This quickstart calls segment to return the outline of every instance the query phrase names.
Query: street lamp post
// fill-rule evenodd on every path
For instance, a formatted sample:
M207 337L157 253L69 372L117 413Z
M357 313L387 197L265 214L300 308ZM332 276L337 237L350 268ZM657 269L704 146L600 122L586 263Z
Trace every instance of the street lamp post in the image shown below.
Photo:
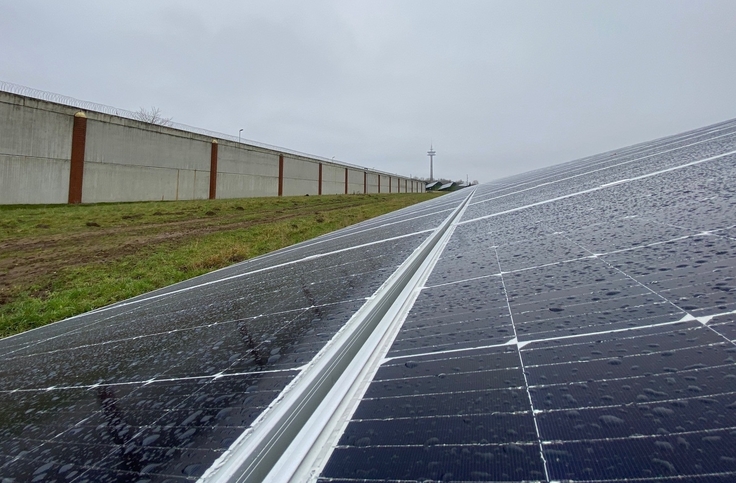
M243 130L244 129L240 129L239 131L238 138L238 143L240 143L241 139L241 134Z

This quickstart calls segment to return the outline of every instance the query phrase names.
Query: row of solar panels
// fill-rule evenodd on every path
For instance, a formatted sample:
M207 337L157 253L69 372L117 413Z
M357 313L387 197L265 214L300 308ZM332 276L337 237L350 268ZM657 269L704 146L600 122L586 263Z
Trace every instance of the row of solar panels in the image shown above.
M731 122L479 187L473 196L450 241L324 469L321 481L716 481L736 479L736 284L736 202L730 182L736 174L736 123Z
M732 183L736 153L736 122L730 122L560 165L454 193L284 250L24 334L0 340L0 477L14 481L235 481L260 478L347 481L665 481L682 477L721 482L736 477L736 355L735 212ZM363 324L372 324L385 331L372 342ZM313 445L299 449L288 445L292 440Z

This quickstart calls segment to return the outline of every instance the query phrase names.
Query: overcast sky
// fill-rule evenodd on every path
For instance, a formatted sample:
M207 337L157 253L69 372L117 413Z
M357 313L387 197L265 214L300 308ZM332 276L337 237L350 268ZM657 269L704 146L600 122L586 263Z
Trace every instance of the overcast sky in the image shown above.
M241 127L245 138L405 175L429 176L427 149L435 144L435 176L486 181L676 133L736 117L736 1L460 1L197 1L66 1L0 0L0 80L126 109L155 106L175 121L237 136Z

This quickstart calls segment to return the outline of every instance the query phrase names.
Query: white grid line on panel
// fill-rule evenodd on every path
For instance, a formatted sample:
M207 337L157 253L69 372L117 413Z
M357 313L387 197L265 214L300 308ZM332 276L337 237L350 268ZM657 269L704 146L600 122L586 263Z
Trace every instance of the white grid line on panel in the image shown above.
M547 461L545 457L542 445L542 440L538 422L535 413L534 403L531 394L527 377L527 373L525 368L521 352L518 347L517 349L520 365L524 379L526 391L530 406L540 452L540 457L543 464L546 480L550 480L548 465ZM509 301L503 276L502 274L501 279L503 290L506 297L507 305L514 333L514 339L518 340L517 334L510 302ZM496 247L494 246L494 252L496 256L499 272L503 273Z

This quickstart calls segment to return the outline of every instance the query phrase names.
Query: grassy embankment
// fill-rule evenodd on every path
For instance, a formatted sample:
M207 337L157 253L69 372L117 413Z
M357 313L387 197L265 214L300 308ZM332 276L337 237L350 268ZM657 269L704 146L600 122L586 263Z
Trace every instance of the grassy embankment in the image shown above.
M375 194L371 195L296 197L84 205L0 206L0 337L17 333L115 302L333 231L340 228L432 198L437 194Z

